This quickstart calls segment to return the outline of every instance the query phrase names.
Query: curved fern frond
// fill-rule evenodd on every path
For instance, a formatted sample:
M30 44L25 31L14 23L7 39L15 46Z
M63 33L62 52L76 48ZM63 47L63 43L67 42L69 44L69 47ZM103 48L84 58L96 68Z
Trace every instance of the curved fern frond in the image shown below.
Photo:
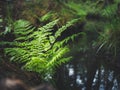
M68 41L70 40L74 40L74 38L81 34L74 34L71 36L67 37L63 40L58 42L57 39L57 38L61 36L61 35L67 28L71 26L76 22L79 20L77 19L75 19L70 21L65 25L64 25L55 32L55 35L52 31L59 20L60 19L57 19L41 27L37 28L32 25L32 24L27 21L23 20L19 20L14 23L14 33L16 37L16 38L13 42L9 43L11 42L8 43L15 46L15 47L6 48L5 51L6 55L10 56L10 60L13 61L24 64L22 67L24 69L30 71L32 71L40 73L44 76L44 78L46 77L46 73L49 73L52 77L53 71L54 69L64 63L65 63L71 59L72 58L68 56L64 56L69 52Z

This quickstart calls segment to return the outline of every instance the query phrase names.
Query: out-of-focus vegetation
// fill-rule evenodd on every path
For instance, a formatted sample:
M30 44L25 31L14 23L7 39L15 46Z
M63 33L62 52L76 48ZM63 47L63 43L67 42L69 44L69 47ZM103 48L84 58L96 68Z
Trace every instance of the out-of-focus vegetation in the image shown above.
M14 0L16 1L10 0L5 1L0 1L1 8L0 15L0 50L1 50L0 54L0 58L1 62L9 62L13 63L18 65L16 67L20 68L25 71L34 72L40 77L42 81L50 82L55 85L58 90L116 90L120 90L120 74L118 70L120 69L120 62L119 58L120 52L120 27L119 29L120 23L120 0ZM5 63L1 63L2 66Z

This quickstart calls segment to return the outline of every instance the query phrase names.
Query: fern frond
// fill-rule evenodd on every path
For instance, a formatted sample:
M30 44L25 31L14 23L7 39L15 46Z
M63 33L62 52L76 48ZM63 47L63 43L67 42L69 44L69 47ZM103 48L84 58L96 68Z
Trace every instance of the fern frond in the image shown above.
M23 20L19 20L15 22L14 27L14 33L16 37L16 38L13 42L9 42L9 44L16 46L14 47L6 48L5 51L6 55L8 55L9 56L11 61L17 62L19 63L23 63L23 64L22 68L27 70L30 71L34 71L42 74L44 77L45 78L47 74L45 73L48 73L52 76L53 73L52 73L56 66L57 67L61 65L61 64L65 63L71 59L71 57L67 56L65 58L65 55L69 52L68 41L70 40L74 40L74 38L81 34L75 34L71 36L67 37L63 40L58 42L57 39L57 38L61 36L61 35L67 28L71 26L76 22L79 20L77 19L75 19L70 21L65 25L64 25L55 32L55 34L53 34L52 30L53 30L55 25L56 25L59 20L60 19L57 19L41 27L37 28L33 26L27 21Z
M38 28L40 31L46 32L51 31L54 26L56 25L59 20L60 19L57 19L49 23L42 27Z
M57 37L61 36L61 33L66 30L67 30L67 28L71 26L79 20L77 19L73 19L75 20L72 20L65 25L64 25L55 32L55 38L59 38Z
M39 21L43 22L49 20L52 16L53 15L52 12L48 12L48 13L44 15L40 18L39 19L38 17Z
M47 62L45 62L47 61L41 58L36 57L32 57L32 60L25 64L25 66L23 68L30 71L34 71L39 73L43 71L41 70L45 70L45 66ZM31 68L31 66L32 66L32 67Z
M57 62L58 59L59 61L60 57L61 59L63 55L69 51L70 50L66 47L62 48L61 48L57 50L53 55L52 53L53 57L52 58L46 66L46 67L53 66L54 66L55 62Z

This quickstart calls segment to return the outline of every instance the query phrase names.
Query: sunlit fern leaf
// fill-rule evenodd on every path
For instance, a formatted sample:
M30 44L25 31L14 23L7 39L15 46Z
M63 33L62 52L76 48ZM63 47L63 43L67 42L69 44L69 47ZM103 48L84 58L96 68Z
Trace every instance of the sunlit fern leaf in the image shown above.
M62 58L58 61L56 62L58 63L57 66L58 68L58 65L62 65L62 64L67 62L71 60L73 58L71 57L65 57L67 58Z
M14 32L13 33L15 34L16 38L15 40L18 41L23 40L23 41L28 40L33 37L26 37L26 34L28 36L34 31L35 27L34 28L32 24L31 26L31 23L25 20L19 20L15 22L14 25Z
M65 56L69 51L69 49L68 44L67 44L70 39L73 40L74 40L75 37L79 35L80 34L75 34L71 36L67 37L63 40L58 42L57 39L57 38L61 36L61 35L67 28L71 26L76 22L79 20L77 19L73 19L75 20L70 21L65 25L64 25L55 32L55 34L53 34L52 30L53 30L55 25L57 24L58 20L59 19L52 21L49 23L41 27L37 28L33 26L27 21L23 20L19 20L15 22L14 27L14 33L16 37L16 38L13 42L9 42L9 44L13 45L15 47L6 48L5 50L6 56L7 54L10 58L10 60L16 62L21 63L23 64L22 69L28 70L29 71L33 71L42 74L44 77L45 78L47 77L46 74L47 73L52 76L54 69L64 63L65 63L70 60L71 57L67 56L65 58Z
M51 55L53 55L53 56L50 61L46 66L48 67L51 66L49 67L54 66L54 63L58 61L56 60L60 60L58 59L62 58L63 55L69 51L70 50L66 47L61 48L63 47L60 48L54 52L53 51Z
M64 25L55 32L55 38L57 38L62 35L60 34L67 29L69 27L79 20L80 19L74 19L72 20L65 25Z
M52 17L53 13L52 12L48 12L48 13L39 18L38 18L40 22L44 22L48 20Z
M44 32L51 31L52 28L56 25L59 20L60 19L57 19L47 24L46 25L39 28L38 29Z
M24 67L26 69L30 71L34 71L39 73L43 71L41 70L45 70L45 66L47 63L46 59L45 61L44 58L34 57L32 57L32 60L27 63L26 64Z

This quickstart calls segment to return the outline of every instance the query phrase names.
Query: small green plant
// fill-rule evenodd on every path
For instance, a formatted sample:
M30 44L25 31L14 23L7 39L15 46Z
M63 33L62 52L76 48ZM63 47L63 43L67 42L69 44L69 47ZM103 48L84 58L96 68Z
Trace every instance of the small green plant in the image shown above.
M67 54L69 51L69 47L67 43L70 40L74 40L75 37L79 35L80 34L74 34L71 36L67 37L64 39L60 41L57 41L57 40L65 30L79 20L77 19L75 19L70 21L65 25L64 25L58 29L55 33L52 32L54 28L53 28L57 23L59 20L57 19L41 27L37 28L31 25L30 22L23 20L19 20L14 23L14 34L16 38L15 39L13 42L9 42L9 44L13 45L14 47L9 48L5 48L5 53L10 57L10 61L12 61L20 63L23 65L22 68L23 69L30 71L33 71L39 73L45 80L50 79L55 71L55 68L60 66L62 64L69 61L71 58L71 56L66 56L66 52Z

